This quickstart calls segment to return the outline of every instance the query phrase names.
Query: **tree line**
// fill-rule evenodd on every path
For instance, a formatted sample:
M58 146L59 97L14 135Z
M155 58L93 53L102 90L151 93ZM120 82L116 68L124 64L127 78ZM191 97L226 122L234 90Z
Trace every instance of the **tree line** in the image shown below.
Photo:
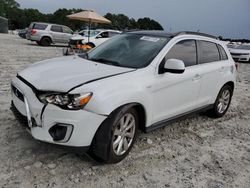
M30 9L32 8L25 9L21 9L19 4L14 0L0 0L0 16L7 18L9 21L9 29L13 30L16 29L22 29L28 27L31 22L46 22L59 24L66 25L74 30L78 30L86 28L87 23L81 22L83 21L70 20L66 17L67 15L79 12L84 10L82 9L59 9L52 14L45 14L36 9ZM122 30L140 29L145 30L163 30L163 27L156 21L147 17L136 20L127 16L123 14L116 14L108 13L104 16L111 21L111 24L100 24L102 25L94 24L90 27L95 28L106 28Z

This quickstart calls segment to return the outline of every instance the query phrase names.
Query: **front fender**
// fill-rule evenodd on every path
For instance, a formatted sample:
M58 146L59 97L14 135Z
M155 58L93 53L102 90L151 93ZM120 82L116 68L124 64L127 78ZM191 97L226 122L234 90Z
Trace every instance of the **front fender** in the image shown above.
M146 114L146 122L150 122L150 118L152 113L150 111L151 102L150 98L148 94L144 92L121 91L119 92L115 92L105 97L97 96L93 96L93 100L86 106L86 110L97 113L98 114L108 115L118 108L124 105L133 103L141 105L144 109Z
M89 102L85 107L85 110L95 113L103 115L109 115L115 110L120 107L124 105L133 103L140 104L144 109L146 116L146 126L150 125L152 117L152 102L150 86L152 85L152 76L151 78L152 73L146 71L140 70L142 71L134 71L116 76L103 79L93 82L86 84L71 91L72 93L93 92L93 96Z
M151 101L148 92L144 92L132 89L130 90L112 90L112 92L103 92L97 93L99 92L94 92L92 98L85 108L87 111L102 115L110 115L113 111L122 106L129 104L136 104L140 105L144 108L146 119L146 126L150 125L152 112L151 111Z

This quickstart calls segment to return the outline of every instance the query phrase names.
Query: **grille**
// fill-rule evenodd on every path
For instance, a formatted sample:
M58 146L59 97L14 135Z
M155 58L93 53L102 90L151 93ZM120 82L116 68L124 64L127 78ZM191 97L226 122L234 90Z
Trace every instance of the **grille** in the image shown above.
M244 55L249 55L249 53L231 53L231 55L239 56Z

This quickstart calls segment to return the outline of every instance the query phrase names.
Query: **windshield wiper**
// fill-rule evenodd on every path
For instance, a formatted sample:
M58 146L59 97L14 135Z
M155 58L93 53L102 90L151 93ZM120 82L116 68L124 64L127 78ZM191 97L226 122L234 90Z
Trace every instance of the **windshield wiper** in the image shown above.
M108 64L116 66L121 66L120 63L119 63L115 61L110 60L103 58L90 58L92 59L88 59L90 60L101 63Z

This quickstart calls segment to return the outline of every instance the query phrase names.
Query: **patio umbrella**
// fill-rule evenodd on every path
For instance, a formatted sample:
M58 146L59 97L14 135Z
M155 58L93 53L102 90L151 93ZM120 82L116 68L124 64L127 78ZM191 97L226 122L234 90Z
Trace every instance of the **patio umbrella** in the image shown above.
M88 30L89 30L88 33L88 41L89 43L90 27L91 23L101 23L110 24L111 22L111 21L100 15L93 10L84 10L84 11L77 13L76 13L66 16L70 19L83 21L88 22L89 25Z

